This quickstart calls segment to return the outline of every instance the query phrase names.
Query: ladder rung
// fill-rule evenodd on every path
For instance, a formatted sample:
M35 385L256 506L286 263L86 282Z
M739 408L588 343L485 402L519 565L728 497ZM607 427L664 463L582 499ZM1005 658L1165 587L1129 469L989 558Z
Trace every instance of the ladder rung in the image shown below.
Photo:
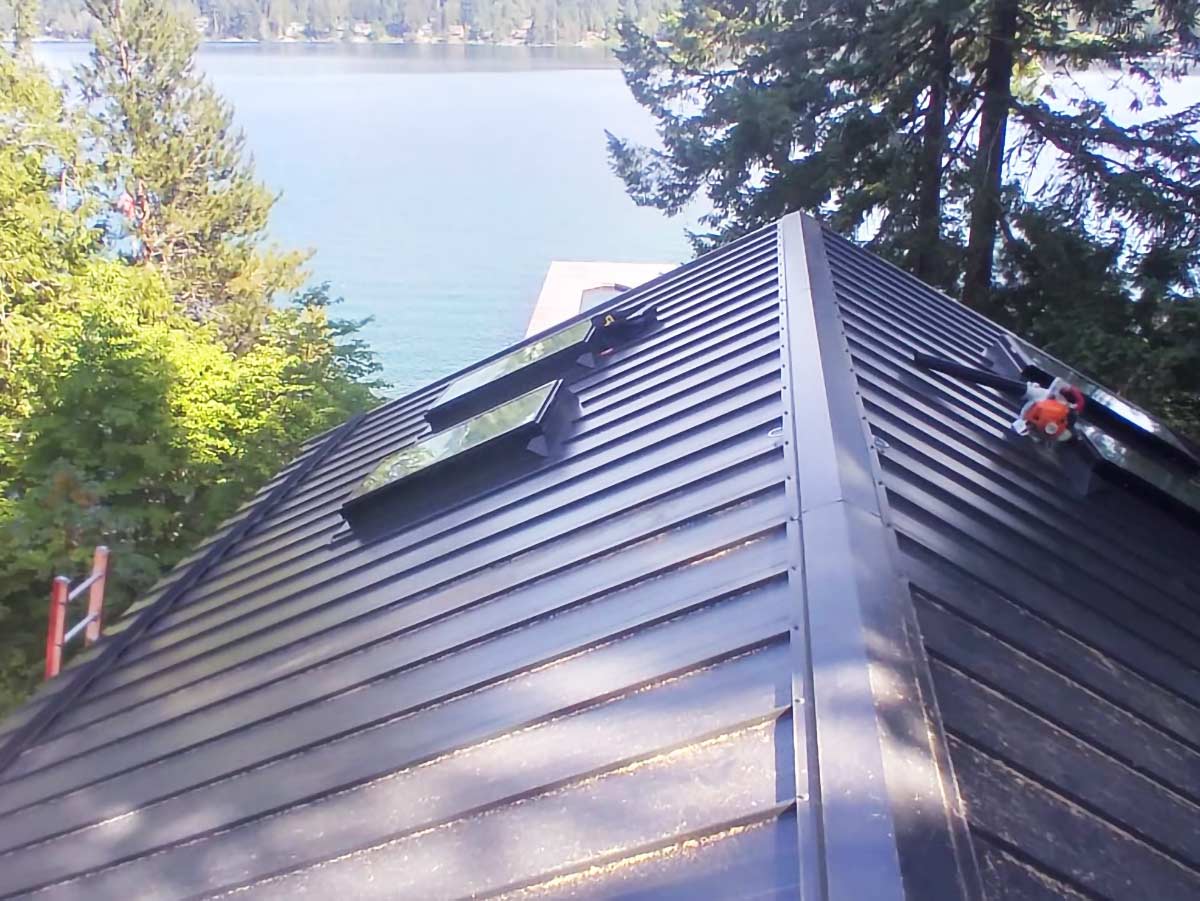
M91 623L96 618L96 614L88 614L67 632L62 641L62 645L66 645L77 635Z
M68 602L74 601L77 597L89 588L96 582L104 576L104 571L94 572L77 586L70 591L67 598Z

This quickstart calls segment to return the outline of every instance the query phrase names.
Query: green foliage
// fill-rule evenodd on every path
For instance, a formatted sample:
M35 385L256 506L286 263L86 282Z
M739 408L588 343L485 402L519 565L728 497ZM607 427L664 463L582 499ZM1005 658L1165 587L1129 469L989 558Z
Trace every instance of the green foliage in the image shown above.
M81 210L64 209L60 202L62 185L80 173L76 161L80 155L76 137L59 93L45 80L30 73L25 65L0 52L0 433L7 437L19 433L18 423L31 412L38 371L59 366L58 350L49 339L43 309L58 304L70 288L74 273L98 247L98 234L86 225ZM3 439L0 443L0 505L15 452L14 443Z
M608 136L613 167L637 202L676 213L701 194L712 211L703 220L709 231L692 237L700 249L736 237L794 208L825 214L837 230L851 234L870 223L875 231L872 248L888 253L916 228L925 93L935 74L931 21L939 10L918 3L896 9L832 2L745 5L739 1L686 0L678 14L669 18L661 35L648 35L631 22L623 26L624 47L618 51L632 94L658 118L662 149L648 148Z
M110 252L94 213L106 207L107 173L126 165L143 172L169 171L157 153L151 157L160 171L141 161L136 147L123 143L120 157L103 156L115 141L95 145L40 71L0 52L0 221L0 553L0 709L11 704L35 683L41 665L48 587L53 574L82 575L96 543L113 548L113 570L106 596L107 614L113 617L268 479L304 440L374 403L375 360L355 334L361 324L337 320L325 287L298 294L287 307L262 306L256 327L235 345L228 341L224 316L195 316L193 273L203 285L212 284L212 268L175 268L154 259L130 261ZM239 294L219 284L218 303L237 305ZM235 170L249 180L247 166ZM164 176L162 191L174 188Z
M1047 3L1043 0L901 0L888 2L686 0L655 35L626 21L620 55L628 85L659 122L660 147L645 147L609 135L611 164L636 202L677 214L700 196L710 209L694 242L704 248L730 239L793 210L806 210L997 319L1021 330L1187 428L1195 428L1200 350L1194 339L1200 250L1200 102L1171 113L1162 112L1163 86L1182 76L1196 59L1196 0ZM1102 96L1084 86L1103 74L1118 88Z
M1200 437L1200 307L1187 253L1174 251L1145 256L1134 271L1122 265L1123 252L1120 237L1106 241L1091 234L1064 212L1030 206L1015 215L1016 233L1000 253L996 302L1015 331L1030 336L1058 358L1074 362L1089 374L1140 405L1156 411L1183 432Z

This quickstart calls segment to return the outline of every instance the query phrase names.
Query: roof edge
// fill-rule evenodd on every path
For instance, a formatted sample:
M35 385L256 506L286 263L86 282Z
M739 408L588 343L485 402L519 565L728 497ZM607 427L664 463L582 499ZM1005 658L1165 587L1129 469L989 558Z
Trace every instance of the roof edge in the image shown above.
M11 732L0 748L0 776L27 749L32 746L59 715L82 695L93 682L110 669L129 646L158 620L169 612L184 595L274 508L324 459L351 434L366 414L361 412L330 432L317 451L313 452L220 539L213 543L201 557L185 567L184 572L151 604L140 612L132 622L105 644L97 655L73 670L57 677L71 680L46 701L33 717Z
M979 899L982 889L908 586L903 578L876 448L872 441L834 291L820 222L795 212L779 222L783 392L785 396L784 452L795 474L794 550L800 561L791 571L797 603L792 637L804 645L792 659L804 669L793 674L796 707L797 748L808 748L808 772L796 771L808 788L809 814L821 883L804 896L849 901L864 898Z

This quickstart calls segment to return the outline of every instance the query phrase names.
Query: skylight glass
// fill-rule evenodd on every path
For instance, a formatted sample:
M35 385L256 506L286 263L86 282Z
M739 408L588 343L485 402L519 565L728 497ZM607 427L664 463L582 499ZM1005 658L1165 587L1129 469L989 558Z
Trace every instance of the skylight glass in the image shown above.
M1162 461L1126 444L1092 423L1081 422L1076 424L1075 428L1104 461L1126 472L1200 514L1200 474L1185 471L1182 466L1166 466Z
M527 425L537 422L540 414L546 406L558 382L551 382L431 436L384 459L374 471L366 477L354 494L356 498L423 471Z
M512 352L484 366L470 372L451 383L438 399L438 405L457 399L552 355L565 351L578 344L581 354L592 327L591 322L583 320Z
M1049 375L1062 378L1080 388L1086 396L1089 403L1099 406L1129 426L1168 445L1185 459L1196 462L1195 455L1170 429L1160 423L1144 411L1110 392L1061 363L1022 341L1018 347L1021 353L1029 362Z

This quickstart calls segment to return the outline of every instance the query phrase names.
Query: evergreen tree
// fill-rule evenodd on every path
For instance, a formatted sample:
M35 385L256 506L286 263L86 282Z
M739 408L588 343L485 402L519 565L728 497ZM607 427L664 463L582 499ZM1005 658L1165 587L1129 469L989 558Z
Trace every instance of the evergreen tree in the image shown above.
M28 52L31 42L38 33L38 17L39 11L38 0L12 0L13 8L13 34L14 50L18 53Z
M966 303L997 316L1001 311L991 299L994 252L1007 215L1002 194L1013 178L1014 164L1049 153L1058 159L1058 171L1041 196L1055 209L1067 212L1100 234L1123 229L1129 238L1122 245L1123 266L1136 267L1144 254L1168 247L1195 246L1200 238L1200 143L1196 136L1200 104L1137 124L1122 124L1107 102L1086 94L1059 98L1052 90L1021 90L1020 74L1041 66L1065 73L1100 69L1127 83L1135 108L1158 103L1163 81L1179 76L1196 57L1196 0L1122 0L1101 4L1085 2L1064 5L1035 0L990 0L986 14L987 29L962 64L981 85L969 231L962 294Z
M107 146L111 192L121 208L134 239L133 255L139 262L152 263L165 274L178 301L196 319L215 322L231 348L241 351L251 346L262 329L275 295L295 289L302 280L303 254L281 254L265 246L267 219L275 197L255 179L241 134L233 128L231 110L194 68L197 35L191 24L162 0L87 0L97 25L91 62L80 69L78 81L95 114L99 135Z
M237 37L276 40L285 37L288 25L298 21L310 39L326 39L339 27L354 22L371 24L373 36L412 39L420 32L443 34L461 25L474 40L510 41L515 36L531 43L553 42L557 33L561 42L572 42L588 36L614 34L624 6L629 7L630 17L652 33L660 16L675 6L676 0L286 0L284 0L171 0L173 7L203 19L207 38ZM90 36L93 21L84 13L84 0L44 0L45 20L51 33L64 37Z
M260 35L264 38L280 38L284 36L294 17L294 8L291 0L267 0L264 12L263 22L260 26Z
M662 151L610 139L612 162L636 201L676 213L700 192L712 203L709 240L724 240L794 208L827 214L842 232L872 231L872 243L932 281L961 287L968 302L983 308L991 285L991 261L1005 215L1004 187L1038 155L1056 154L1058 170L1042 198L1082 214L1098 229L1123 224L1153 243L1195 244L1193 230L1200 221L1200 145L1194 136L1200 105L1139 124L1122 124L1096 97L1055 98L1044 73L1108 66L1150 105L1160 93L1162 80L1179 76L1194 51L1194 0L1166 0L1153 7L1134 1L1066 6L1026 0L865 3L747 3L742 0L688 0L663 34L649 35L626 21L620 55L633 94L659 119ZM1011 119L1021 140L1009 141Z
M635 146L610 135L609 145L614 167L637 202L677 213L698 194L704 194L713 211L704 219L712 231L695 237L700 247L732 238L795 208L825 213L840 231L852 233L869 224L875 229L873 248L914 263L929 279L946 281L937 262L944 255L941 223L947 194L959 190L954 175L962 149L951 152L949 136L968 111L963 95L969 93L945 60L951 46L962 41L969 17L963 3L951 0L935 5L912 3L887 8L822 0L813 3L747 4L739 0L688 0L660 40L627 21L622 26L623 47L618 53L634 96L658 118L663 150Z
M1185 369L1200 370L1200 346L1191 338L1200 261L1200 102L1170 114L1157 112L1164 83L1181 76L1195 58L1195 0L1048 3L1041 0L907 0L853 4L823 0L761 4L735 0L685 0L682 11L656 36L625 22L620 57L633 95L657 117L662 149L642 147L609 135L610 160L636 202L678 213L699 194L709 201L708 233L693 237L703 246L729 239L791 210L807 210L988 314L1062 348L1063 354L1150 406L1172 410L1186 426L1196 387ZM1110 109L1110 101L1082 88L1080 72L1104 73L1127 93L1132 110ZM1168 346L1174 363L1151 378L1130 360ZM1051 266L1074 272L1090 271L1069 304ZM1069 329L1049 326L1056 314L1070 322ZM1090 340L1066 341L1068 332Z

